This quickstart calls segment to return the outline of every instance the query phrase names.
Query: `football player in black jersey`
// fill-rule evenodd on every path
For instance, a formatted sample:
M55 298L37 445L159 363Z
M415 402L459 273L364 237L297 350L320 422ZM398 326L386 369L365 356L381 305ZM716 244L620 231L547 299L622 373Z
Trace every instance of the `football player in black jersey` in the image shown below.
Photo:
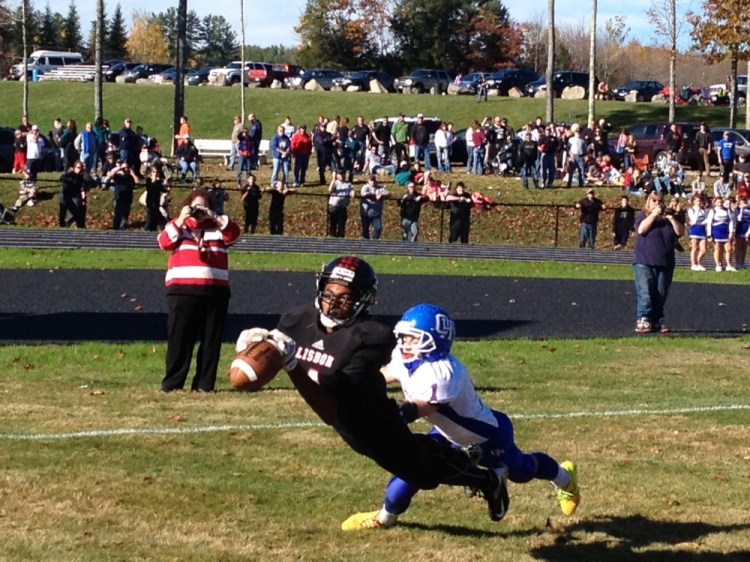
M351 448L373 460L384 469L421 489L432 489L441 484L478 488L488 503L489 516L494 521L500 521L507 511L509 500L506 483L507 469L491 470L476 466L464 452L425 435L412 433L407 425L418 417L414 404L406 403L401 406L387 395L385 379L379 370L389 362L396 342L391 328L369 318L368 309L376 301L377 281L375 273L368 263L356 257L344 256L335 259L325 266L318 277L316 302L295 308L282 315L276 330L269 331L258 328L242 331L237 343L238 351L252 341L267 340L277 347L284 358L285 368L298 391L316 413L337 431Z

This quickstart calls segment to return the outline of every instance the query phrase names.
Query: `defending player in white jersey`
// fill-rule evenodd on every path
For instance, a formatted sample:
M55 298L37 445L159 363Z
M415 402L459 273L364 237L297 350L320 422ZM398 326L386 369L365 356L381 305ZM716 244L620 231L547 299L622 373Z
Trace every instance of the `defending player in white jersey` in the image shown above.
M406 401L400 406L402 418L408 423L422 417L434 425L428 435L437 440L447 442L474 455L480 465L490 468L506 467L509 481L524 483L534 479L550 480L557 489L557 497L564 515L573 515L580 501L576 467L570 460L559 464L551 457L543 452L523 453L514 442L512 422L506 414L489 408L477 394L467 369L450 351L455 335L455 323L445 310L433 304L419 304L406 311L396 326L394 332L398 340L391 362L382 370L388 382L400 382ZM384 504L380 511L353 514L342 525L342 530L357 530L394 526L398 517L406 511L418 488L397 477L392 477L386 487Z

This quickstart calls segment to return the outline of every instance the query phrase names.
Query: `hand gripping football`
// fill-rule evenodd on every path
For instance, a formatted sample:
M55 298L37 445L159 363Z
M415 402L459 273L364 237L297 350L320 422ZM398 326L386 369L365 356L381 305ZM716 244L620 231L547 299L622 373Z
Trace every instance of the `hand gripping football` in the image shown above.
M246 348L236 354L228 374L230 382L235 389L246 391L256 391L270 382L283 367L283 360L277 348L267 340L250 342Z

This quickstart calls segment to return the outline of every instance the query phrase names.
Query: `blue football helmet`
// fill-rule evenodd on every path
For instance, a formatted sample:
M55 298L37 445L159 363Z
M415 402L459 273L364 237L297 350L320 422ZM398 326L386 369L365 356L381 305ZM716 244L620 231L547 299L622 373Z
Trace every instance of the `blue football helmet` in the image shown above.
M395 327L394 332L398 340L397 344L404 359L404 363L407 369L414 371L422 362L445 358L450 354L456 331L454 322L446 310L436 305L424 303L416 305L405 312ZM412 336L417 342L405 342L404 336Z

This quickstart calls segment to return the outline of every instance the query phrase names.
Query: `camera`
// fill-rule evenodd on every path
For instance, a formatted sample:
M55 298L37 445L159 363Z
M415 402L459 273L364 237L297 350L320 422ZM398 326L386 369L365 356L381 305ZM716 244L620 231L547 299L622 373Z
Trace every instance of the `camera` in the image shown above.
M208 215L208 211L204 207L196 206L190 206L190 216L198 220L205 219Z

